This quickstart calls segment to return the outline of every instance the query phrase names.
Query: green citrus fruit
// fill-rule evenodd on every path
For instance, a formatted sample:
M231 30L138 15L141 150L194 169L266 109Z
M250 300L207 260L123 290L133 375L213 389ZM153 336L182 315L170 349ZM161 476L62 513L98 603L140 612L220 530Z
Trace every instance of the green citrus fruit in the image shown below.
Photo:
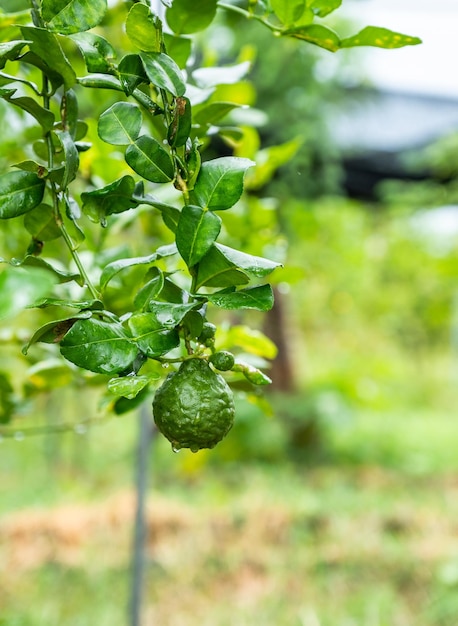
M235 362L234 355L227 351L219 351L210 356L209 360L215 368L221 371L225 371L229 370L233 367Z
M155 422L160 432L171 442L174 449L189 448L195 452L203 448L212 448L227 434L233 424L235 410L232 391L222 376L214 372L204 359L190 359L182 363L178 371L169 374L163 384L156 392L153 402L153 413Z

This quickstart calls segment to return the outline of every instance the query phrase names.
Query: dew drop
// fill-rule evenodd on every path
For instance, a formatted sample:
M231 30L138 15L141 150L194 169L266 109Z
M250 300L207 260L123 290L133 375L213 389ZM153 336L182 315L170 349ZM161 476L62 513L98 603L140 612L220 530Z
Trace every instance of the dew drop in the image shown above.
M195 446L190 446L190 450L194 453L197 453L200 449L201 448L197 445L193 445Z
M181 450L181 446L178 444L172 444L172 451L175 453L179 453Z
M164 369L168 369L169 367L169 363L163 363L162 366Z
M16 431L14 435L14 439L17 441L23 441L25 438L25 436L23 432L21 431Z

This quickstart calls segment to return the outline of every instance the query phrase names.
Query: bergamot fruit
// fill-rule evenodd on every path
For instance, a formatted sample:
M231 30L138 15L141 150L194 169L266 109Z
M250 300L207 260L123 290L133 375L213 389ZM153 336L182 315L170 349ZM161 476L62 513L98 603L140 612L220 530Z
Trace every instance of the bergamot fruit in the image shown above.
M183 362L178 371L169 374L163 384L156 392L153 402L153 413L155 422L159 431L171 442L173 449L188 448L195 452L203 448L211 448L223 439L233 425L235 409L232 391L222 376L214 372L205 360L194 358Z

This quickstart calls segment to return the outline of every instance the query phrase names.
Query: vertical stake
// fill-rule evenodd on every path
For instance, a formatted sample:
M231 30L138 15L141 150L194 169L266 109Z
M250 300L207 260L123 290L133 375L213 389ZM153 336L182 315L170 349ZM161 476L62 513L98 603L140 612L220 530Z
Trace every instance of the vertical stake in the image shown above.
M148 469L150 452L153 442L155 429L151 419L149 404L145 403L141 406L138 416L138 430L135 463L136 461L135 478L136 504L135 520L133 531L131 574L131 584L129 606L129 626L141 626L141 618L145 577L145 547L147 526L146 519L146 506L148 479Z

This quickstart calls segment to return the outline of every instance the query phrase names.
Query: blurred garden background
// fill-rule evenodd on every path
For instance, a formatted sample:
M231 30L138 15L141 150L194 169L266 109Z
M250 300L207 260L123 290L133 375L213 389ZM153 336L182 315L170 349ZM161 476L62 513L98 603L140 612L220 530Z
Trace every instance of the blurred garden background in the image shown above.
M226 242L242 241L244 251L273 258L284 265L273 274L277 305L267 316L213 313L223 327L216 338L221 349L249 335L253 362L268 371L274 382L268 391L238 390L236 426L215 450L172 454L169 443L157 434L151 446L147 522L147 565L143 618L144 626L456 626L458 622L458 85L447 44L458 10L453 2L346 0L338 22L342 30L357 22L374 23L422 37L423 46L393 51L349 50L336 55L286 38L277 41L255 24L225 14L199 41L200 62L252 63L248 78L218 87L219 97L251 106L228 113L224 123L244 129L208 145L209 153L253 157L259 165L247 179L246 193L237 210L225 216ZM83 378L61 359L54 346L43 345L24 356L21 349L47 312L25 311L0 329L0 410L5 415L0 437L0 626L122 626L127 620L134 499L133 482L139 407L108 417L97 377ZM14 113L0 99L0 171L25 158L24 145L39 137L27 114ZM168 233L159 219L134 225L127 211L110 231L110 259L163 241ZM81 156L86 179L111 181L128 168L112 148L98 144ZM24 256L28 243L13 219L0 230L0 257L7 259ZM113 102L108 90L104 102L93 100L89 90L84 96L85 113L95 118ZM103 28L114 33L125 15L126 3L115 2ZM108 295L119 304L130 296L128 272ZM0 19L23 7L21 0L2 0ZM57 243L49 241L46 253L58 257ZM74 49L74 63L84 64Z

